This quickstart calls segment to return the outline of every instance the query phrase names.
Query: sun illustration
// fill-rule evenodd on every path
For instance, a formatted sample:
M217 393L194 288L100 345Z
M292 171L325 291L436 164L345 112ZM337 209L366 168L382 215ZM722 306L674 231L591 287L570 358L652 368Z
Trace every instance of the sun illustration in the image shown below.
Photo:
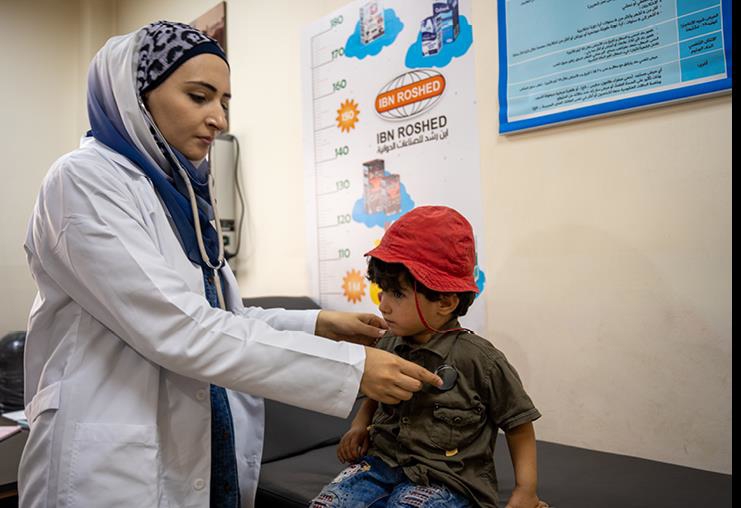
M358 116L359 116L358 104L351 98L340 104L340 107L337 111L338 115L336 119L338 123L337 126L344 132L348 132L355 127L355 123L359 120Z
M357 303L362 299L365 294L365 290L366 286L365 281L362 275L359 271L352 269L343 277L343 283L342 285L344 294L349 302L353 303Z
M370 296L372 301L375 305L379 305L380 303L379 292L380 294L380 287L375 283L371 283L369 290Z

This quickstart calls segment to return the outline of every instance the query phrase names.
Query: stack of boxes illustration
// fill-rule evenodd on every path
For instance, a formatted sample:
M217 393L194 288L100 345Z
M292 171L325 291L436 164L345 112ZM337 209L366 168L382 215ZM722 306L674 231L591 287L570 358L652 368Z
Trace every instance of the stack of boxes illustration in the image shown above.
M444 44L449 44L454 42L460 33L458 0L446 0L433 3L433 15L422 20L420 27L421 42L423 55L427 56L439 53Z
M370 161L363 163L364 168L363 172L364 178L364 195L365 213L370 214L383 213L387 215L392 215L400 212L401 208L400 175L396 174L386 174L385 169L385 163L383 159L375 159Z
M366 3L360 8L361 43L367 44L375 40L383 35L385 31L383 6L380 0L374 0Z

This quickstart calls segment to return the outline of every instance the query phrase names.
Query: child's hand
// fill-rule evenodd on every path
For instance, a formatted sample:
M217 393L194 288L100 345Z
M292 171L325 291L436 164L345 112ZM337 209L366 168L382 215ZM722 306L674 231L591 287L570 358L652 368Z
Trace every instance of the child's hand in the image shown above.
M545 502L540 500L534 492L523 489L515 488L505 508L547 508L550 506Z
M369 432L367 427L352 426L349 431L344 434L338 446L337 453L338 460L343 463L347 462L352 463L364 456L368 449L369 445Z

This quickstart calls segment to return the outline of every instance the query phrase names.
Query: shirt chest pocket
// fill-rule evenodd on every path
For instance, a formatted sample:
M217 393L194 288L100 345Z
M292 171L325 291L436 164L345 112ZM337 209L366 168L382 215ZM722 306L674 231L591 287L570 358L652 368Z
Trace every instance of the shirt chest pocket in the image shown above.
M432 411L432 418L429 436L431 441L438 447L444 450L449 451L463 448L470 444L476 437L485 423L485 415L482 404L466 408L457 408L434 404Z

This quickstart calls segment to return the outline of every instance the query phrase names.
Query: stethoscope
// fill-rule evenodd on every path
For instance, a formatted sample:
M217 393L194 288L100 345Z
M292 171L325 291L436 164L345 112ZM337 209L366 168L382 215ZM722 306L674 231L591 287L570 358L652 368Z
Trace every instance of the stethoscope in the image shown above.
M434 374L441 378L444 383L439 387L432 387L439 392L445 392L450 390L456 385L458 377L458 371L453 367L447 364L443 363L434 370ZM472 333L470 330L461 327L443 330L439 330L431 326L425 319L420 306L416 289L416 282L415 280L413 287L416 311L420 320L426 329L434 333L441 333L455 331L464 331Z
M456 369L448 364L443 364L435 369L434 374L441 378L444 383L440 386L434 388L440 392L445 392L450 390L456 385L458 377L458 373Z
M172 162L176 167L187 188L191 206L197 242L202 260L213 272L215 285L219 306L222 310L226 310L225 302L219 270L224 266L224 250L223 235L218 210L217 202L215 198L215 187L213 175L210 171L208 175L209 203L213 210L218 239L218 256L216 265L212 264L204 246L203 237L198 214L198 207L196 197L190 179L157 126L141 98L137 96L139 107L149 125L154 131L167 151Z

